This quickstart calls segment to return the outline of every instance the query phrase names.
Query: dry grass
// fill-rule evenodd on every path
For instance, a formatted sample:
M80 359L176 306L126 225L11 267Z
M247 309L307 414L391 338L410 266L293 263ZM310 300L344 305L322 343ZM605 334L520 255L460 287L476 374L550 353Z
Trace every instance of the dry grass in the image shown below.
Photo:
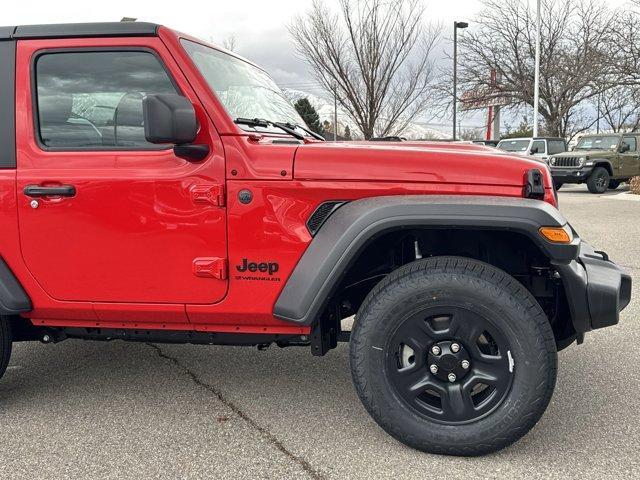
M631 193L640 195L640 177L632 177L629 183L630 187L630 191Z

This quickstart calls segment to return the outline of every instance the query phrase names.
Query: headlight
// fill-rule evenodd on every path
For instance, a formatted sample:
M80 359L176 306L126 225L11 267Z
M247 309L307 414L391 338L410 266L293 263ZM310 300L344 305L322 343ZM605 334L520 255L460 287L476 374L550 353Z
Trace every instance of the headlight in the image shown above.
M556 163L556 159L552 157L552 158L549 159L549 161L550 165L554 166Z
M582 165L583 167L586 161L586 158L584 157L580 157L578 160L578 166L582 167Z

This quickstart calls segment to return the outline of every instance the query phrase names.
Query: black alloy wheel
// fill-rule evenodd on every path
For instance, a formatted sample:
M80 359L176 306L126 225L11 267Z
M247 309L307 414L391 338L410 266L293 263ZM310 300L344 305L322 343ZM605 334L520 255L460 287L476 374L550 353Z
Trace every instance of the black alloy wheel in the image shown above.
M606 168L600 166L593 169L591 174L587 180L587 185L590 192L598 194L604 193L609 187L610 177L609 173Z
M413 448L432 453L469 456L490 453L510 445L529 431L541 417L549 402L555 385L557 362L556 341L547 317L537 301L518 280L493 266L470 258L442 256L424 259L402 266L383 279L368 295L358 310L350 340L350 362L354 385L364 406L380 427L398 440Z
M387 363L385 373L399 396L414 411L432 420L449 424L455 424L472 422L491 412L501 403L511 386L513 378L513 362L508 341L498 328L483 316L463 306L444 306L423 309L408 316L395 332L386 347Z

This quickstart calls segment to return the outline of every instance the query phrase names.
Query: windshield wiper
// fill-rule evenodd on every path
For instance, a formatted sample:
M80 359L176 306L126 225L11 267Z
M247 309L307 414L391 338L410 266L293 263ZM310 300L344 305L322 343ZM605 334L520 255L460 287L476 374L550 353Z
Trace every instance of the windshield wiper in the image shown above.
M304 126L299 124L285 123L286 124L281 124L283 125L293 129L298 128L304 131L317 140L326 141L326 139L321 135L315 132Z
M291 128L289 125L277 122L273 122L265 119L256 118L252 119L244 118L236 118L233 123L256 127L261 127L266 128L270 126L274 126L279 129L299 140L304 140L305 136L295 131L295 127Z

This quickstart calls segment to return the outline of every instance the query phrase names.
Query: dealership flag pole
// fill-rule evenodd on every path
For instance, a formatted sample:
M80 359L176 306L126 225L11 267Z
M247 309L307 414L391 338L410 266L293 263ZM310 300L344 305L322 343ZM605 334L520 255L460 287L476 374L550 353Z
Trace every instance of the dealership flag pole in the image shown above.
M540 65L541 31L541 0L537 0L536 38L535 65L534 95L533 124L533 136L538 137L538 117L539 97Z

